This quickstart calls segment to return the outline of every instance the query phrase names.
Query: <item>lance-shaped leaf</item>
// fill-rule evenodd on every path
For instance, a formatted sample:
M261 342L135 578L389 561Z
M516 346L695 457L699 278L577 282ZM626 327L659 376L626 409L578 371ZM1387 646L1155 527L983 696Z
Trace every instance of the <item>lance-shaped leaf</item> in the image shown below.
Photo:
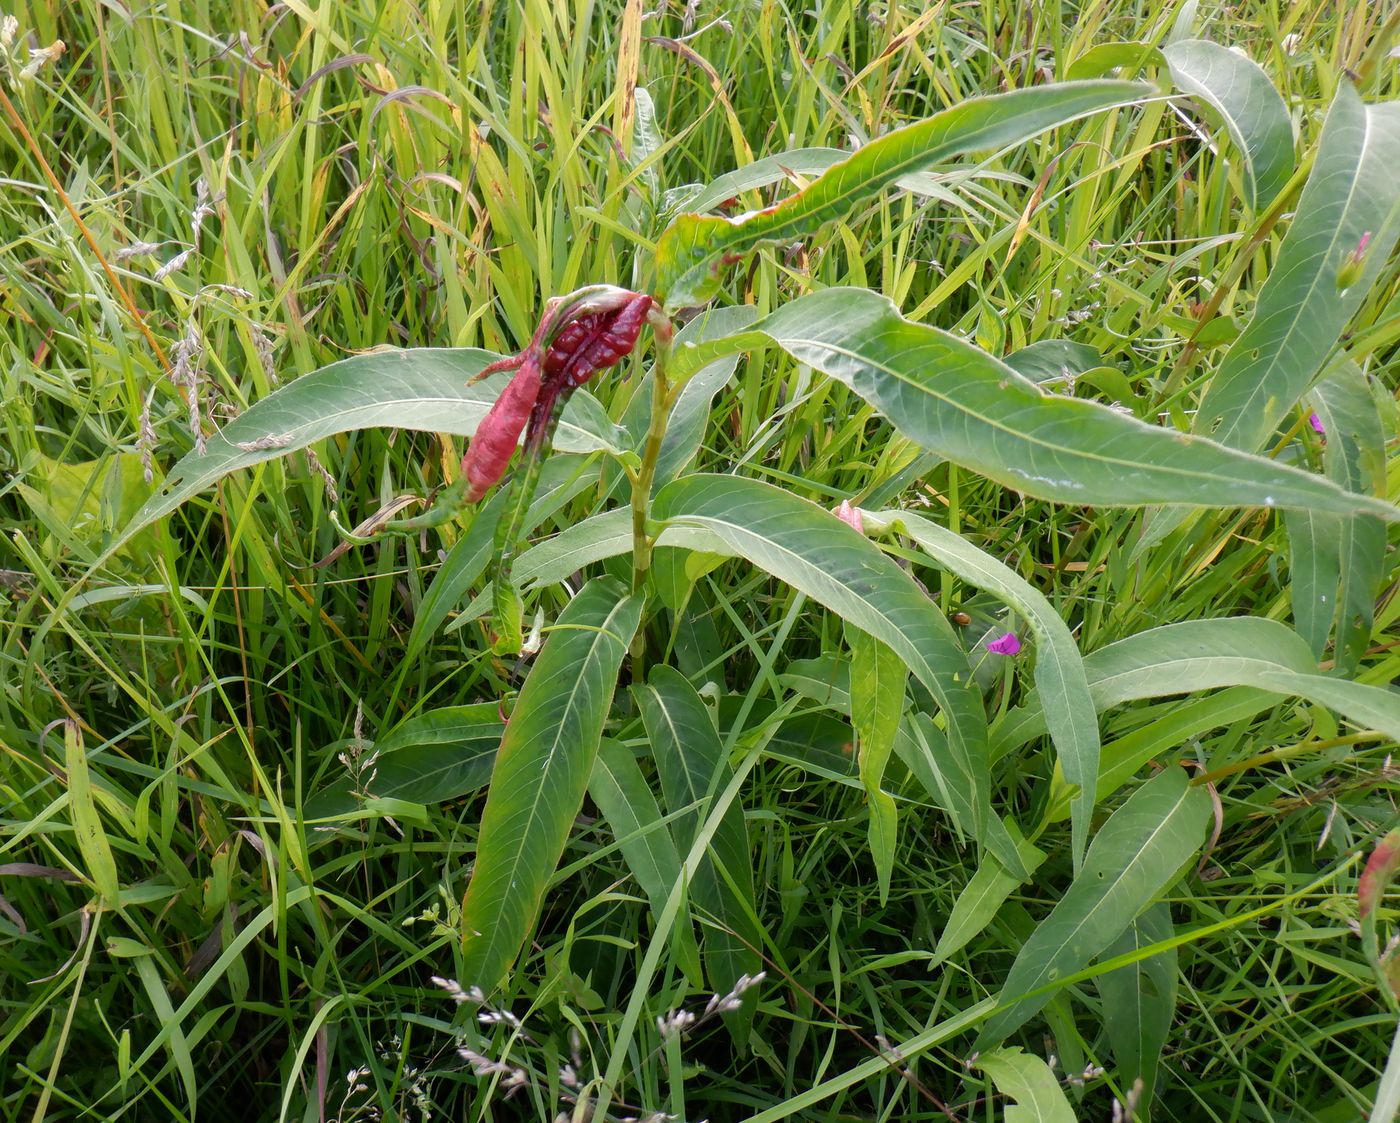
M1144 784L1105 822L1089 848L1083 868L1047 918L1037 925L1013 964L1001 993L999 1010L986 1022L976 1048L982 1049L1002 1041L1045 1005L1056 982L1084 968L1123 932L1140 912L1170 886L1203 841L1211 805L1206 789L1189 787L1184 770L1172 766Z
M977 1057L973 1067L985 1072L992 1080L999 1092L1010 1097L1015 1103L1006 1107L1002 1117L1005 1123L1075 1123L1075 1115L1057 1077L1045 1060L1025 1053L1018 1047L994 1049Z
M108 556L134 535L231 472L280 457L337 434L365 428L387 427L470 436L512 376L505 371L470 386L467 382L496 356L476 349L413 349L357 355L296 379L257 402L208 440L206 452L186 455L108 549ZM581 390L568 402L554 444L565 452L612 451L620 455L629 443L596 400Z
M1386 533L1380 521L1366 517L1344 518L1324 514L1291 512L1286 521L1290 545L1290 581L1295 625L1317 657L1321 657L1335 619L1337 636L1335 648L1338 666L1354 669L1370 639L1377 589L1385 569ZM1362 370L1347 359L1335 365L1309 395L1314 420L1325 436L1324 466L1327 476L1352 491L1385 494L1385 427Z
M887 527L905 533L942 566L970 584L985 589L1014 607L1025 619L1038 640L1034 676L1044 707L1046 721L1066 780L1080 787L1073 806L1073 855L1076 868L1082 859L1097 789L1100 748L1098 724L1084 666L1070 630L1047 599L1013 570L952 532L912 512L866 513L866 525L874 531Z
M373 775L361 778L369 797L433 804L457 797L484 786L490 778L497 748L505 728L495 702L437 708L407 719L374 744ZM303 812L306 819L345 813L354 809L358 801L348 778L341 778L308 801Z
M930 969L955 953L986 928L1011 893L1024 879L1010 875L994 857L987 855L959 894L929 964ZM1046 854L1027 840L1014 836L1027 868L1033 871L1045 860Z
M1046 130L1090 114L1134 102L1152 94L1151 87L1111 80L1034 87L964 101L926 120L892 132L868 144L809 184L806 188L775 206L737 218L680 214L662 236L657 247L658 291L668 309L705 303L719 290L721 268L763 245L800 238L814 233L824 222L838 220L906 175L970 153L991 151L1019 144Z
M876 868L881 904L887 901L897 845L897 809L893 797L882 789L881 784L903 716L907 671L903 660L892 649L859 628L847 627L846 635L851 654L850 677L850 713L857 735L857 754L859 773L868 800L870 820L868 835Z
M1293 132L1288 111L1282 97L1262 69L1245 55L1207 40L1192 39L1174 42L1161 50L1177 88L1209 106L1219 116L1242 157L1240 164L1246 202L1256 210L1268 205L1291 176L1294 164Z
M733 340L736 347L750 348L767 338L799 360L845 383L912 439L934 452L1026 494L1055 501L1106 506L1153 504L1314 509L1340 514L1366 512L1393 520L1400 519L1400 509L1384 501L1347 492L1327 479L1197 437L1153 426L1090 401L1049 394L999 360L954 335L903 318L889 299L866 290L836 287L793 301Z
M608 822L632 874L647 896L658 928L663 926L668 899L673 887L682 878L682 860L646 779L631 751L616 741L604 737L600 745L588 791ZM676 949L687 973L697 987L702 986L698 951L695 947L693 932L688 925L677 930Z
M501 983L533 926L586 790L623 658L639 623L642 600L626 594L620 582L606 578L591 580L559 616L526 679L498 749L487 802L482 814L475 864L462 906L463 978L489 992Z
M1160 1055L1169 1035L1176 1004L1178 969L1175 947L1142 958L1099 976L1095 981L1102 1000L1105 1029L1123 1084L1129 1086L1140 1077L1144 1086L1140 1102L1145 1110L1150 1106ZM1143 912L1115 942L1104 951L1102 959L1113 959L1169 941L1175 934L1168 904L1159 900Z
M1193 430L1227 445L1251 451L1260 449L1312 382L1383 268L1400 232L1400 103L1366 105L1348 82L1341 83L1324 125L1315 162L1286 235L1260 292L1253 317L1214 375L1194 417Z
M1364 728L1375 728L1400 741L1400 691L1318 674L1307 644L1285 624L1261 618L1240 617L1220 620L1189 621L1145 631L1116 642L1084 657L1084 666L1094 703L1099 712L1132 700L1235 686L1250 686L1282 696L1297 695L1331 708ZM998 726L994 740L997 756L1046 731L1042 704L1037 691L1022 708L1009 714Z
M948 739L956 754L970 763L978 796L975 802L976 820L967 825L980 842L992 846L1010 869L1025 872L1009 836L993 833L985 815L990 784L985 752L986 720L979 696L972 689L967 661L949 623L904 571L866 538L828 512L779 488L737 477L698 474L679 478L657 493L652 514L667 523L662 542L743 557L890 646L933 695L945 715Z
M668 812L695 808L672 821L678 853L687 854L703 826L711 798L723 790L733 775L709 711L693 686L676 669L663 665L654 669L646 685L633 688L652 749ZM713 833L708 854L697 870L689 888L694 911L713 919L703 930L706 969L712 987L721 994L730 992L743 974L755 975L763 965L757 950L762 938L756 926L752 867L743 807L731 802Z

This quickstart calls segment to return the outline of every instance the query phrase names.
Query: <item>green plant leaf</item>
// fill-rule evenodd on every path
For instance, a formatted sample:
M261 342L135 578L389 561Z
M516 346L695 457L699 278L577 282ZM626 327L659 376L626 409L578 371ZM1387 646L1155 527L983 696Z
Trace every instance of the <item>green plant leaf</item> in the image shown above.
M679 853L689 851L707 816L710 800L727 786L733 775L709 710L688 680L676 669L664 665L654 668L646 685L633 687L657 767L668 812L694 807L673 820L672 828ZM743 974L753 975L763 968L758 951L762 937L756 926L752 867L743 808L736 801L727 808L712 837L709 853L690 883L690 899L696 911L713 918L703 931L706 970L715 992L728 993Z
M985 929L1012 891L1025 880L1008 873L999 861L990 855L983 858L976 871L958 896L929 963L930 969L954 954ZM1046 854L1032 843L1018 837L1017 843L1025 867L1032 872L1045 860Z
M917 443L1009 487L1043 499L1114 507L1147 504L1274 507L1324 510L1340 514L1363 512L1400 520L1400 510L1384 501L1343 491L1329 480L1200 438L1150 425L1093 402L1048 394L1003 363L954 335L902 318L890 300L864 289L828 289L793 301L735 339L735 346L750 347L766 337L797 359L845 383Z
M1301 696L1332 709L1363 727L1378 729L1400 740L1400 693L1393 690L1318 674L1306 642L1283 623L1260 618L1239 617L1220 620L1189 621L1140 632L1085 656L1084 665L1096 709L1100 712L1129 701L1234 686L1250 686L1282 696ZM1046 732L1042 704L1037 691L1021 708L1009 714L994 732L994 757Z
M1017 1103L1006 1107L1002 1118L1005 1123L1076 1123L1075 1115L1057 1078L1044 1059L1024 1053L1020 1047L994 1049L978 1056L973 1067L985 1072L992 1080L998 1091L1011 1097Z
M423 804L438 803L473 792L488 783L498 746L505 728L496 702L432 709L404 721L373 745L375 774L365 782L370 796L380 799L394 799ZM353 811L357 803L348 778L342 777L307 801L302 813L309 820Z
M721 204L742 193L791 180L793 174L804 177L819 176L853 155L849 150L820 147L791 149L759 159L718 177L703 187L696 186L679 207L687 213L700 214L717 209ZM958 180L968 177L977 170L969 167L944 168L937 172L918 171L899 177L893 185L898 189L966 208L970 205L952 189ZM999 172L995 177L1018 181L1019 177Z
M648 898L653 916L660 925L672 888L682 877L682 861L648 783L632 753L620 743L604 737L601 743L589 784L589 793L602 812L618 842L629 869ZM689 924L676 929L678 951L694 984L700 987L699 956Z
M706 303L719 289L724 262L743 257L762 245L809 236L826 222L841 218L906 175L963 155L1011 147L1053 127L1113 107L1131 104L1153 93L1149 87L1127 83L1102 81L1041 86L966 100L922 122L899 129L865 145L797 193L773 207L736 218L682 214L675 219L657 245L657 293L671 309Z
M1211 805L1206 789L1190 787L1183 769L1171 766L1147 782L1109 817L1090 845L1083 867L1048 917L1035 927L1013 964L1003 988L998 1009L986 1022L976 1047L980 1050L1002 1041L1044 1006L1056 981L1082 969L1107 948L1155 898L1167 889L1202 843Z
M661 541L696 549L743 557L891 647L932 694L944 713L950 748L967 763L976 793L973 821L966 824L980 843L992 845L1010 868L1021 868L1014 847L997 839L987 818L990 781L985 752L985 712L973 688L966 658L946 619L903 570L863 536L826 511L783 490L756 481L735 477L698 474L679 478L657 493L652 515L668 524Z
M63 721L65 781L70 818L79 853L84 863L86 876L104 907L113 908L117 905L120 886L118 871L109 840L98 810L83 737L78 724L71 720Z
M1336 664L1346 670L1354 670L1369 643L1378 588L1385 570L1386 530L1378 520L1364 517L1351 518L1299 512L1289 514L1286 522L1290 543L1290 583L1295 626L1319 659L1336 622ZM1326 435L1324 466L1327 476L1352 491L1385 495L1385 428L1363 372L1355 363L1345 360L1336 364L1308 396Z
M1006 356L1004 362L1026 378L1039 384L1057 380L1069 381L1088 371L1104 365L1104 359L1098 350L1087 345L1063 339L1047 339L1033 343Z
M802 176L819 176L851 156L851 151L826 147L807 147L789 150L756 160L737 169L718 176L685 203L685 211L699 215L715 209L721 204L747 191L755 190L788 180L790 172Z
M1261 448L1313 381L1386 263L1400 230L1400 103L1364 104L1349 82L1341 82L1323 127L1316 160L1286 235L1259 294L1252 319L1226 355L1204 394L1192 424L1193 431L1232 447L1253 451ZM1366 234L1371 236L1354 279L1338 284Z
M497 356L475 349L421 349L376 352L343 360L296 379L254 404L208 440L205 453L192 452L179 461L156 494L147 501L103 554L108 557L133 536L231 472L286 455L337 434L365 428L386 427L470 436L512 375L504 371L470 386L466 382ZM580 389L569 401L558 427L554 446L561 452L608 451L619 454L631 443L596 400ZM277 442L273 447L246 448L264 439Z
M1065 75L1067 80L1074 81L1101 77L1115 70L1125 70L1128 75L1146 67L1165 68L1167 64L1161 50L1153 44L1145 42L1120 41L1100 44L1089 49L1075 59L1068 68Z
M1007 602L1025 618L1038 642L1034 674L1049 730L1066 780L1080 788L1074 802L1072 851L1076 869L1082 859L1097 791L1100 749L1098 722L1083 662L1069 628L1044 595L1008 567L931 520L910 512L865 513L867 527L874 532L886 528L908 535L939 564L970 584L988 591Z
M1199 38L1174 42L1161 51L1177 88L1206 104L1219 116L1242 157L1241 168L1246 203L1255 211L1267 206L1287 182L1294 170L1295 156L1291 120L1283 98L1263 70L1242 53Z
M584 796L623 657L639 623L643 602L610 578L591 580L561 613L528 674L499 747L479 831L475 863L462 906L462 976L489 993L500 984L530 932Z
M1106 1034L1123 1084L1128 1087L1139 1077L1143 1082L1143 1092L1139 1101L1145 1117L1151 1103L1158 1064L1170 1032L1176 1006L1178 969L1176 948L1172 947L1098 976L1095 983L1101 997ZM1109 960L1170 941L1175 934L1168 904L1160 900L1143 911L1126 930L1100 957Z
M847 626L846 637L851 654L850 675L850 710L852 723L856 731L859 775L866 792L870 812L869 841L876 868L881 905L887 902L897 844L897 811L894 798L880 788L904 711L907 670L900 656L883 643L857 627Z

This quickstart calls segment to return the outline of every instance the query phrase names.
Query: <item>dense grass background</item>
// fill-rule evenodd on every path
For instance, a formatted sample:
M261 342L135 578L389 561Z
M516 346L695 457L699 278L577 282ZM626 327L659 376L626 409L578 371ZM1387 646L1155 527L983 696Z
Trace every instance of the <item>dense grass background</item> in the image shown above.
M395 496L431 490L458 462L460 441L371 431L227 480L88 573L92 561L145 498L143 447L157 476L192 445L191 398L208 426L317 366L379 345L471 345L513 352L531 333L541 298L597 279L642 287L659 224L635 188L644 175L676 189L795 146L848 146L973 95L1057 77L1094 43L1164 37L1177 20L1250 54L1284 91L1306 153L1344 68L1358 64L1389 7L1363 4L964 3L646 4L636 76L655 102L656 155L639 168L618 152L620 3L169 0L153 7L114 0L22 1L5 89L21 124L0 115L0 879L0 1116L30 1119L187 1119L288 1118L552 1119L562 1109L557 1071L570 1057L585 1082L608 1066L616 1020L647 942L647 911L603 823L581 819L515 991L528 1038L502 1030L476 1047L541 1076L510 1099L456 1054L451 999L428 978L454 975L453 916L474 846L479 798L308 827L299 810L368 741L424 708L496 700L513 685L469 624L405 663L403 641L452 532L355 550L317 569L338 541L328 512L356 522ZM1158 1119L1352 1120L1367 1110L1395 1025L1353 934L1357 861L1396 817L1393 746L1300 702L1258 710L1243 689L1118 711L1104 733L1219 772L1220 841L1170 904L1178 932L1214 926L1179 950L1176 1013L1159 1083ZM789 294L840 283L873 286L914 317L967 333L996 354L1055 336L1096 346L1118 372L1077 391L1174 424L1190 414L1214 355L1180 361L1193 306L1235 276L1223 308L1246 317L1278 236L1247 258L1230 166L1185 112L1161 108L1050 135L960 187L957 207L892 196L813 244L767 254L731 282L731 297L769 310ZM878 905L859 785L823 780L772 757L757 765L744 794L770 979L745 1050L716 1022L678 1044L637 1037L614 1113L728 1119L771 1107L996 990L1019 944L1054 894L1028 886L966 950L930 972L927 961L975 859L911 788L891 900ZM1258 511L1200 518L1135 560L1142 514L1050 507L917 457L855 398L770 356L744 364L716 404L700 463L782 483L813 500L918 505L1018 569L1060 607L1085 652L1154 624L1244 613L1289 619L1288 555L1280 521ZM774 660L824 651L840 627L733 562L703 582L709 650L728 690L747 692ZM965 1063L970 1035L803 1112L808 1119L992 1119L1001 1103ZM1089 983L1051 1005L1023 1043L1057 1059L1088 1119L1109 1119L1120 1085ZM1388 412L1390 493L1400 492L1394 404L1397 276L1391 267L1357 316L1351 337ZM1381 685L1400 678L1393 560L1358 678ZM1002 801L1027 807L1043 798L1050 766L1040 747L1003 762ZM945 611L970 613L970 646L1002 611L940 573L917 571ZM994 712L1021 696L1023 669L993 658L982 665ZM549 531L598 508L601 489L589 486L561 509ZM121 888L118 911L89 908L102 867ZM620 374L596 390L618 417L633 385ZM1046 885L1064 883L1065 839L1050 837ZM650 1014L665 1016L682 990L672 966ZM30 46L67 48L21 81ZM1391 60L1370 93L1393 98L1400 83ZM79 578L111 596L58 602Z

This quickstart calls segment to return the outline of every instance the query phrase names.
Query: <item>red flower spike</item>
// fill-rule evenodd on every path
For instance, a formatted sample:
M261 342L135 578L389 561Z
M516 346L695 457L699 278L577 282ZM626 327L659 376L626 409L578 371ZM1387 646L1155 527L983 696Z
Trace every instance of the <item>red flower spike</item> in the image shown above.
M633 350L654 304L649 296L609 287L600 291L589 291L566 309L563 299L551 301L533 339L519 354L502 358L485 367L472 381L501 370L518 370L478 428L462 461L462 472L469 485L466 501L477 502L502 478L523 430L527 457L538 454L552 430L556 403L599 371L616 365ZM559 319L574 316L555 330Z
M461 470L470 485L466 498L467 502L478 502L502 477L540 393L541 375L538 356L528 351L520 363L518 372L507 385L477 429L462 460Z
M617 310L588 314L572 321L560 331L545 356L544 369L546 379L562 376L567 387L575 388L587 381L597 372L614 366L633 351L652 305L651 297L637 293Z

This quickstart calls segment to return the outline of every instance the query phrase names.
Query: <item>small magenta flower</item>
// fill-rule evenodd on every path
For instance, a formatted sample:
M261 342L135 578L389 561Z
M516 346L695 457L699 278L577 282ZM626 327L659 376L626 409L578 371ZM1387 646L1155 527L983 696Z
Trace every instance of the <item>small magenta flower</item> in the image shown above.
M851 505L848 500L843 500L834 512L837 517L859 533L864 534L862 513L860 509Z
M1319 434L1325 435L1326 429L1324 424L1317 413L1314 412L1309 415L1309 423L1314 431Z
M1021 644L1015 633L1008 632L997 639L989 641L985 645L987 650L993 653L1010 656L1018 654L1021 649Z

